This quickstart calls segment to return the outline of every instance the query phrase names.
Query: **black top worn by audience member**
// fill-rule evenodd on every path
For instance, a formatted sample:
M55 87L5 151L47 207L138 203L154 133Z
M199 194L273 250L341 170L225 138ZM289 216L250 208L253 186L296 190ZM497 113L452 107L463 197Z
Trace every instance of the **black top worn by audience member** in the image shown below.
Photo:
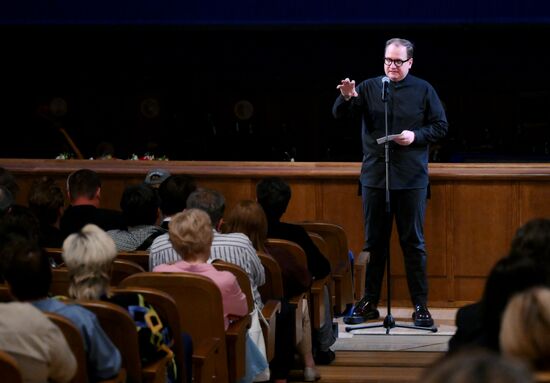
M61 248L63 243L64 238L60 230L54 226L44 224L40 224L40 232L39 243L41 247L46 248Z
M268 223L268 238L275 238L288 240L296 243L302 247L306 254L309 271L316 280L321 279L329 275L331 271L331 267L329 261L325 258L311 239L304 228L298 225L275 221L270 220Z
M116 229L127 229L121 212L113 210L98 208L92 205L79 205L77 206L71 206L66 209L61 219L60 224L61 232L64 238L73 233L78 231L88 223L92 223L98 226L105 231Z

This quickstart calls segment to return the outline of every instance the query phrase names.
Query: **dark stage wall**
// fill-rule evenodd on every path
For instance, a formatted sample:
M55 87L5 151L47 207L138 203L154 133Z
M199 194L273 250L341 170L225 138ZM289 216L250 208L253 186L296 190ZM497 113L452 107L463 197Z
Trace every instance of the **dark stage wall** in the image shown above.
M99 142L112 141L117 156L123 158L148 151L180 160L286 160L292 157L299 161L361 161L359 127L355 121L333 121L330 110L337 93L335 87L341 78L348 77L358 80L382 74L383 45L386 39L397 36L411 39L417 46L412 73L426 79L434 85L446 107L451 128L449 135L432 154L433 161L548 161L550 157L550 81L547 70L550 53L545 44L550 31L550 25L510 24L440 24L400 26L395 24L341 25L175 25L0 25L1 58L0 63L0 121L3 136L0 142L0 157L52 158L69 148L58 128L65 129L87 157L94 156Z

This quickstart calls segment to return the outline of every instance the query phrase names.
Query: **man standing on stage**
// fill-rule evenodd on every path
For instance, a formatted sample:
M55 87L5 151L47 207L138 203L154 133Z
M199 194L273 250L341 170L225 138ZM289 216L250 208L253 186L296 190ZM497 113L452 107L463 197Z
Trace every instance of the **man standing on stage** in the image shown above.
M414 308L413 317L416 326L433 327L433 320L427 306L428 287L426 273L426 255L423 228L428 187L428 167L429 145L446 135L448 125L443 107L433 87L425 81L409 74L413 61L413 44L407 40L395 38L386 42L384 62L384 70L387 77L380 76L365 80L357 86L347 78L336 87L341 91L333 107L333 113L336 118L360 115L362 120L362 134L363 158L360 180L361 184L366 237L364 250L370 252L370 259L367 265L365 295L356 306L353 315L361 316L366 320L379 318L379 313L377 309L390 241L393 218L395 216L400 242L404 257L409 291ZM386 212L385 188L386 184L384 144L378 144L377 139L385 136L385 103L383 99L383 86L387 86L388 135L397 135L389 144L389 170L390 214Z

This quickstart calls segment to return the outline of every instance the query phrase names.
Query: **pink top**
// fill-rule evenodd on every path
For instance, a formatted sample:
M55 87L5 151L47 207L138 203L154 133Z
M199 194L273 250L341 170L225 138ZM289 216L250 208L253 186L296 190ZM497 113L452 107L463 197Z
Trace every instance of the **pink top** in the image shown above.
M248 308L246 296L241 290L236 278L233 274L227 271L218 271L215 267L210 264L205 263L201 264L190 264L184 261L180 261L173 264L165 264L157 266L152 270L155 272L189 272L205 276L211 279L220 289L223 303L224 320L226 330L229 324L228 316L232 315L241 317L248 314Z

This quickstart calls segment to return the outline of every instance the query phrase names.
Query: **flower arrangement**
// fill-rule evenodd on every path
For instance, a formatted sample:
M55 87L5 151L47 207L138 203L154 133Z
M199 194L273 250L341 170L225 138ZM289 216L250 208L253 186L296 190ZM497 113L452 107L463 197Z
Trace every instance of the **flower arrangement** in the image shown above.
M146 153L142 156L141 157L134 153L129 159L132 160L152 160L163 161L167 161L169 160L165 155L157 157L153 154L149 153Z

